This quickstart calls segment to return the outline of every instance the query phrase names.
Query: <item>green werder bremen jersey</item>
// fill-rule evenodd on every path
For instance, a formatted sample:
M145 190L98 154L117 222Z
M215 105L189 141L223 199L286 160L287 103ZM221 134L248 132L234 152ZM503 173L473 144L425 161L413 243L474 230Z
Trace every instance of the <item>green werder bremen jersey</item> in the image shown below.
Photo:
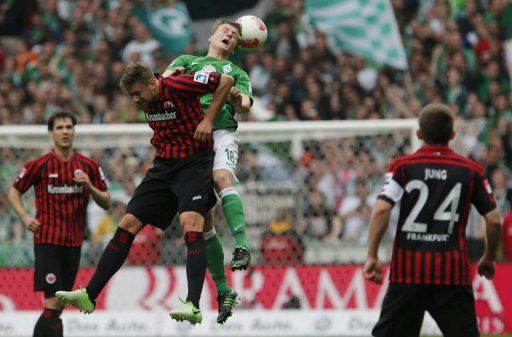
M213 72L217 72L221 74L228 74L234 78L234 86L242 93L246 95L250 98L252 105L253 97L252 90L247 73L229 60L221 60L207 56L182 55L177 58L168 66L167 70L171 70L178 67L183 67L185 73L193 73L199 71L208 73ZM225 129L236 129L238 125L234 117L235 113L235 109L231 104L226 103L217 117L214 124L214 130ZM204 113L206 112L211 103L213 94L208 94L201 97L201 102Z

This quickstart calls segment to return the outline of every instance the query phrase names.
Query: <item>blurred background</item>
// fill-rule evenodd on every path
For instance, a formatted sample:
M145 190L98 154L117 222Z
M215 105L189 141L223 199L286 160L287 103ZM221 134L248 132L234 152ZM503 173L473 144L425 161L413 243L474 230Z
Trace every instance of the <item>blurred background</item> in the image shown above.
M256 99L250 114L236 116L241 123L241 142L237 175L244 204L254 269L227 275L243 297L240 314L249 313L256 317L265 310L297 309L313 327L305 334L326 335L366 335L379 310L384 288L365 283L360 276L360 263L365 259L369 217L389 159L416 149L415 122L404 128L397 119L415 119L423 105L433 102L447 103L456 114L458 137L452 144L457 151L483 164L506 224L500 254L504 273L493 283L475 280L481 328L485 333L512 332L512 294L505 289L506 279L512 273L512 223L511 209L512 115L511 75L512 71L512 3L508 0L265 0L228 1L30 0L0 0L0 284L0 319L25 311L40 310L41 298L32 292L33 238L7 204L6 192L24 163L50 149L44 125L48 116L61 109L75 113L81 125L133 124L135 139L128 130L124 137L94 136L94 140L75 140L75 147L99 161L106 175L113 202L109 213L90 203L86 239L82 251L82 270L77 283L85 284L104 247L113 234L129 198L151 164L154 153L148 142L148 133L135 131L146 119L118 86L120 75L128 61L144 61L160 74L180 54L206 55L208 34L216 17L235 19L244 14L258 15L266 23L269 35L263 48L252 52L237 51L231 59L249 74ZM184 240L177 222L165 232L148 226L135 240L127 265L111 284L99 302L99 313L126 309L138 312L149 312L172 308L178 299L173 285L183 289ZM472 261L478 260L484 248L484 225L474 210L467 226L468 247ZM301 335L301 330L285 319L264 329L252 321L246 329L256 335ZM231 257L233 241L219 206L216 213L216 225L225 249L226 263ZM161 328L157 331L127 330L126 334L151 335L181 334L180 326ZM205 327L187 332L193 334L248 334L244 331ZM391 225L382 245L381 257L388 262L395 228ZM203 307L216 310L215 293L209 279ZM38 131L12 134L18 125L42 125ZM34 209L32 191L24 197L28 208ZM385 119L397 124L374 131ZM87 331L78 326L70 335L87 335ZM281 136L265 138L265 128ZM348 122L357 125L357 133L346 128ZM343 312L347 325L336 325ZM11 330L10 335L23 335L22 330ZM155 283L164 290L154 294ZM328 120L330 133L324 131Z

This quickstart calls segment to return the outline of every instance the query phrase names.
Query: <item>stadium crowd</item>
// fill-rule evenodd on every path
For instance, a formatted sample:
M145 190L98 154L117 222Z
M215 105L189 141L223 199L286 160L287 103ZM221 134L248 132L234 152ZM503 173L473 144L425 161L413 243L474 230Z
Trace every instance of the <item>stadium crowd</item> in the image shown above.
M484 165L503 215L511 209L510 169L512 162L512 97L506 49L512 34L512 3L506 0L419 1L415 0L392 0L409 64L409 71L399 71L349 53L336 53L329 49L326 36L306 24L303 0L276 0L274 7L264 18L269 31L269 38L262 50L237 56L243 69L249 74L254 92L259 101L271 114L270 120L293 121L406 118L415 118L423 105L429 102L446 102L456 114L458 120L477 124L479 129L463 141L471 146L466 153ZM0 125L45 124L48 116L59 109L76 113L80 123L143 123L146 119L118 86L120 74L128 61L142 60L161 73L176 55L168 55L160 44L130 12L136 2L127 0L80 0L72 1L0 0ZM297 161L277 155L277 151L260 144L244 144L240 155L238 176L244 189L249 192L251 183L291 182L298 207L279 208L271 218L249 224L255 242L262 242L261 261L275 263L265 246L277 239L283 251L293 248L287 261L314 262L303 252L318 246L365 245L370 212L389 158L407 151L410 144L398 134L392 137L363 137L305 142L302 157ZM110 215L91 211L89 237L96 242L111 234L124 204L151 163L153 152L145 147L90 150L89 154L99 161L106 173L116 203ZM0 239L4 242L25 240L29 235L11 211L2 192L0 199ZM0 185L4 193L15 177L20 164L34 152L2 148L0 159ZM183 244L174 233L149 233L147 242L157 242L162 234L164 244ZM468 228L469 236L478 244L483 229L478 222ZM170 248L167 253L157 254L160 263L177 258ZM183 53L204 54L192 42ZM174 1L158 0L153 5L172 5ZM252 113L239 118L246 121L256 120Z

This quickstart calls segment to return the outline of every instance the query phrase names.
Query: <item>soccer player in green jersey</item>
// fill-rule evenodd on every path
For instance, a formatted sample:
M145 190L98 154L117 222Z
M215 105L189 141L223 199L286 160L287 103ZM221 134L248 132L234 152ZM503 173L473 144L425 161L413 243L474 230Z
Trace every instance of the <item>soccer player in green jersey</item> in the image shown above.
M182 55L174 60L163 74L164 77L181 73L208 72L216 72L234 77L234 84L226 102L215 121L213 135L215 156L213 170L213 178L216 190L222 201L223 212L235 240L235 248L230 266L232 270L246 269L249 265L251 260L246 233L246 226L242 201L233 184L237 180L235 173L238 156L238 148L239 138L237 130L238 124L234 117L236 112L245 113L249 111L253 100L252 90L247 73L228 59L237 47L241 36L241 26L237 23L222 19L215 21L210 34L208 55L204 56ZM215 284L218 292L219 314L216 322L224 323L231 314L237 300L238 294L230 288L227 282L224 270L224 257L223 250L212 223L210 214L210 221L205 222L205 236L208 260L208 269ZM201 102L203 111L207 111L213 95L202 95Z

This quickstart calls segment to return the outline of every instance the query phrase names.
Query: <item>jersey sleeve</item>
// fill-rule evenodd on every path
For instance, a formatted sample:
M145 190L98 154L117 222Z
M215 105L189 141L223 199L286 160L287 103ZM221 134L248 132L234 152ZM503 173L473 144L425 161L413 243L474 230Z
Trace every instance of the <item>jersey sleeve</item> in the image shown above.
M240 92L248 96L250 100L252 107L253 101L253 97L252 88L250 82L249 77L246 72L240 69L239 69L237 73L236 81L234 85Z
M40 168L38 164L37 166L38 160L32 160L23 167L19 173L13 185L16 189L22 193L24 193L33 185L37 183L40 179Z
M214 72L210 73L201 72L197 72L193 74L185 74L176 76L172 76L165 79L167 84L173 92L174 94L186 97L195 97L204 95L215 91L219 85L221 76L219 73Z
M492 191L491 187L488 181L483 174L483 169L478 171L474 171L473 178L473 187L472 203L476 208L481 215L484 215L496 208L496 203Z
M386 201L393 205L402 199L404 191L404 185L403 168L398 161L393 161L389 166L388 171L386 172L383 186L378 198Z
M181 55L172 61L172 63L166 68L166 72L168 69L169 71L179 67L181 67L185 68L185 72L186 70L190 60L190 55Z
M101 191L106 191L107 189L107 185L105 176L103 171L100 166L97 162L94 162L93 172L91 172L90 179L92 184Z

